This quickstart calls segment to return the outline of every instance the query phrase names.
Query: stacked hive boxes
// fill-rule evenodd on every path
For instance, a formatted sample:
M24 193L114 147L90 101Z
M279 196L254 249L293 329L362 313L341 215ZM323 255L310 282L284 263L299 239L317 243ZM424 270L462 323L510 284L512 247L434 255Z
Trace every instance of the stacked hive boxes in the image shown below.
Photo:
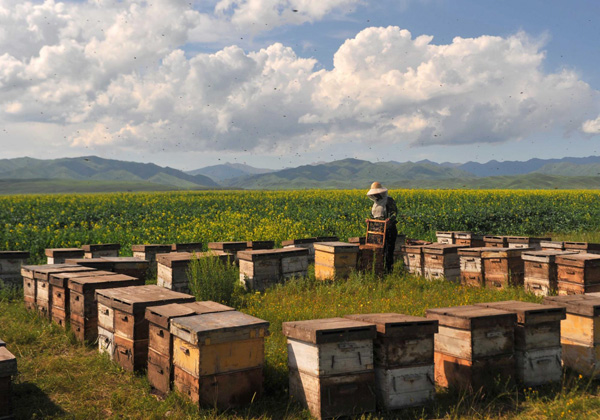
M244 251L248 249L248 242L244 241L239 241L235 242L208 242L208 250L215 252L221 252L232 255L237 265L238 262L238 254L240 251Z
M567 255L573 252L554 249L545 249L547 250L527 251L522 253L521 257L524 263L524 283L525 289L532 292L537 295L544 296L556 293L557 289L557 272L556 257L562 255Z
M458 250L458 253L460 265L461 284L476 287L485 287L485 277L484 266L482 258L482 253L488 249L483 247L476 247L474 248L462 248Z
M29 252L21 251L0 251L0 282L7 286L17 286L22 282L21 269L22 265L26 263L30 256Z
M211 313L229 311L234 309L212 301L206 301L177 304L179 303L148 307L145 316L149 323L148 362L148 378L151 386L155 389L164 394L170 391L173 378L172 360L173 358L173 339L170 332L170 321L174 318Z
M138 244L131 247L134 258L138 258L149 262L149 272L151 277L155 275L157 270L157 260L156 258L158 254L163 254L171 252L171 245L159 244Z
M304 248L281 248L283 249L265 250L242 251L238 253L240 269L240 281L247 289L252 290L263 291L287 278L296 277L304 277L307 275L308 261L308 250Z
M483 236L481 235L475 234L471 232L454 232L454 244L459 245L470 247L483 247L485 244L483 240Z
M424 259L423 248L427 245L414 245L408 244L403 246L403 256L405 268L411 273L417 275L424 275Z
M383 248L377 247L373 247L369 245L359 245L359 249L357 259L356 270L363 272L373 272L377 275L382 275L385 269L384 262L384 257Z
M579 254L570 254L557 256L555 260L557 265L557 276L558 294L563 295L582 294L600 291L600 255L594 254L583 253Z
M269 322L235 311L203 314L171 319L170 330L173 337L173 358L174 388L197 403L222 409L250 403L254 398L262 393L264 357L264 337L268 335Z
M195 242L193 243L176 243L171 245L171 252L202 252L202 243L200 242Z
M83 258L85 253L84 249L76 248L53 248L51 249L45 249L45 254L47 258L47 264L60 264L64 263L66 259L71 258Z
M110 275L69 278L69 302L71 330L80 341L87 341L91 343L95 342L98 336L98 310L97 301L95 293L99 290L105 289L124 288L129 286L142 285L144 280L120 274L111 273Z
M121 246L120 244L115 243L113 244L88 244L81 247L84 251L84 258L112 257L118 257Z
M444 387L478 390L482 387L493 384L497 379L502 382L513 381L515 377L514 342L514 326L516 322L516 314L496 309L468 305L459 307L427 309L427 318L439 320L439 331L435 336L435 376L437 384Z
M341 242L320 242L314 244L315 254L315 278L318 280L324 280L338 278L340 279L348 277L352 271L356 270L358 257L359 245Z
M565 250L572 250L581 253L600 254L600 244L596 243L582 242L572 242L566 241L568 242L564 242Z
M282 248L303 248L307 249L309 253L308 258L309 263L314 263L315 252L314 247L315 242L333 242L338 241L338 237L313 237L311 238L307 238L290 240L282 241Z
M557 305L566 309L566 317L561 324L562 361L564 366L584 375L596 377L600 374L600 296L593 295L551 296L544 297L544 304Z
M507 240L509 248L522 248L537 249L541 249L541 240L546 242L551 240L551 238L538 238L522 236L509 236Z
M450 231L437 231L436 233L437 243L442 244L454 244L454 232Z
M217 258L224 264L233 259L232 255L219 251L210 251L197 253L179 252L167 254L161 254L157 256L157 284L162 287L176 291L185 293L189 293L189 277L188 273L190 265L194 258Z
M460 262L458 252L459 249L465 247L460 245L446 244L433 244L423 247L423 252L424 276L429 279L439 279L444 278L450 281L457 282L460 277Z
M373 365L373 341L376 337L375 324L340 318L315 320L288 322L283 322L283 333L287 338L289 377L289 391L292 398L307 406L313 416L319 419L352 415L374 411L376 407L376 398L373 392L375 381Z
M0 419L12 419L13 408L12 403L12 389L11 385L13 376L17 374L17 362L15 356L7 349L4 341L0 340Z
M517 323L514 330L515 338L515 348L516 376L520 383L526 386L534 386L559 381L562 375L560 334L561 328L561 320L565 319L565 308L558 306L542 305L534 303L515 301L498 302L478 304L480 306L498 309L517 314Z
M194 296L176 292L154 285L143 285L143 286L98 290L96 294L99 303L105 311L109 310L99 326L104 329L103 333L108 339L107 347L108 351L112 348L112 357L123 369L130 371L137 371L147 368L149 332L149 324L145 316L146 307L164 305L174 303L186 303L195 301ZM110 344L112 326L112 347Z
M483 237L485 247L504 248L508 247L508 236L487 235Z
M86 273L96 271L86 267L78 267L54 268L51 266L34 270L34 275L36 286L36 306L39 313L45 318L52 319L51 309L52 307L52 294L50 281L50 277L52 274L65 273Z
M419 317L391 313L379 314L349 315L345 318L376 324L377 336L374 342L374 357L375 387L379 408L386 410L393 410L425 403L433 398L435 393L434 376L434 335L438 330L438 321Z
M498 289L504 289L510 286L523 286L524 280L524 264L520 254L527 249L515 248L503 248L497 247L493 249L489 249L482 252L482 258L484 266L485 286L489 288Z

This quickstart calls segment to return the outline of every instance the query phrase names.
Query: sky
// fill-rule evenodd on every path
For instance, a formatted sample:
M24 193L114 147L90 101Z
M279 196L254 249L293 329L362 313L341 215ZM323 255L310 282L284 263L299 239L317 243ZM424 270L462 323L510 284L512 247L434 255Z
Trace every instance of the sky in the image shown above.
M413 161L460 162L600 155L600 25L595 24L600 12L600 1L527 0L268 0L30 1L0 0L0 159L27 156L43 159L95 155L107 158L147 162L188 170L230 161L274 169L352 157L373 161Z

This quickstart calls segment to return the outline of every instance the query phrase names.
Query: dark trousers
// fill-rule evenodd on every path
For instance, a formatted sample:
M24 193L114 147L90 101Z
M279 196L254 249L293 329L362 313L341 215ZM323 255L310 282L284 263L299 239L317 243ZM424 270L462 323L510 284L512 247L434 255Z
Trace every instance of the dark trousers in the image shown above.
M397 228L395 224L391 224L391 225L387 227L386 234L384 250L384 259L385 269L388 273L392 271L394 263L394 253L395 249L396 241L398 234Z

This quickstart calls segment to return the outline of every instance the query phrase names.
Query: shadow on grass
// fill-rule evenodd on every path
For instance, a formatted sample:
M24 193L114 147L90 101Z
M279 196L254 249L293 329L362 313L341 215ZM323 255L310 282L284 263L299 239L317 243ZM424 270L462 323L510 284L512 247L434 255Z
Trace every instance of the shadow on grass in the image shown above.
M36 385L30 382L17 383L13 383L13 400L14 414L16 419L21 419L44 418L65 414L63 410L50 399L48 395L44 392Z

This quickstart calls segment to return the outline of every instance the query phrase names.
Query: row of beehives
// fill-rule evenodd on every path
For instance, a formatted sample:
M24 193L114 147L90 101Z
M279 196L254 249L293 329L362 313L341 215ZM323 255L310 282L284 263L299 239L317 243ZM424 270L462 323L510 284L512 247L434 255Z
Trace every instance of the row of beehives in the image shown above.
M7 419L12 418L13 407L12 400L12 393L11 389L12 377L17 374L17 362L16 358L6 347L6 343L0 338L0 419Z

